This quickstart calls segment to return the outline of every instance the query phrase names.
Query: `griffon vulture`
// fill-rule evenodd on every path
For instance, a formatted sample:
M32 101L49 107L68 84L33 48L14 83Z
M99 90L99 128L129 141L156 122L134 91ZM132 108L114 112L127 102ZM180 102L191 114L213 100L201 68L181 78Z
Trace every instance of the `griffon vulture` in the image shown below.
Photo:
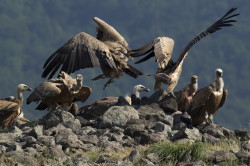
M188 111L191 116L193 120L193 125L196 126L200 124L205 121L210 122L208 123L213 123L213 117L215 113L218 109L224 105L228 92L224 87L224 82L222 76L223 71L220 69L216 69L216 78L212 83L212 84L197 91L193 98L192 102Z
M80 115L87 119L88 119L101 116L104 113L112 106L117 105L115 104L120 104L119 101L120 97L106 97L101 99L100 99L89 105L83 106L85 107L80 108L79 113L80 111ZM133 93L131 94L131 98L127 96L125 98L127 104L130 105L136 104L138 98L140 98L140 93L143 91L149 92L149 89L142 85L135 85L133 89ZM136 99L136 101L132 101L134 100L132 96L134 95Z
M174 40L170 38L166 37L161 37L157 38L152 42L138 49L130 51L130 55L133 57L146 56L135 63L140 63L145 61L151 58L151 57L155 57L158 65L158 69L155 75L155 90L161 89L161 83L168 84L167 92L172 93L177 84L182 71L183 62L190 48L200 40L208 35L213 33L225 27L234 25L230 24L237 21L232 18L240 14L231 14L238 8L232 8L222 17L204 31L196 36L185 46L176 62L173 61L172 57L172 53L174 45Z
M187 109L188 109L189 106L192 101L192 99L196 92L198 88L198 76L194 75L191 78L190 83L184 87L184 88L179 91L174 93L175 94L178 105L178 109L179 111L183 111Z
M96 77L92 80L96 80L102 78L110 78L104 86L104 88L112 82L114 78L117 78L121 76L123 72L135 78L144 73L126 63L132 57L128 54L130 50L128 44L124 38L111 26L102 20L96 17L95 16L93 20L97 23L97 34L96 38L86 33L81 32L76 35L51 55L47 60L44 65L44 69L42 77L46 77L50 74L49 78L51 78L55 73L61 67L60 71L63 71L69 74L74 72L80 69L96 67L101 67L103 74Z
M48 112L53 110L58 106L60 105L64 110L69 111L76 107L75 106L74 102L78 101L85 102L91 94L92 90L91 88L86 86L82 86L83 77L79 73L76 77L76 79L74 79L67 74L63 72L61 72L60 77L55 79L52 79L48 81L42 83L37 87L34 90L31 94L27 99L27 104L29 104L32 102L40 102L36 109L39 110L43 110L47 108L48 108Z
M17 98L13 97L7 98L7 100L3 99L0 99L0 126L1 128L5 128L12 124L12 123L20 117L22 120L23 115L22 111L23 93L25 91L31 91L31 88L24 84L19 84L17 87Z

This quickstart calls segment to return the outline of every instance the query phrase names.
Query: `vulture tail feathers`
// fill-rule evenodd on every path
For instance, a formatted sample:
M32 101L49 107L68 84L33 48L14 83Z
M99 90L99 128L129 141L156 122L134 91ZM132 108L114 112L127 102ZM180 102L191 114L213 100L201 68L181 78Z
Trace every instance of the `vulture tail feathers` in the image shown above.
M136 78L141 75L143 75L143 73L137 69L128 64L128 68L123 68L123 71L134 78Z
M30 104L32 102L37 102L42 99L41 98L41 97L35 93L33 91L33 94L32 92L28 98L27 97L26 104Z

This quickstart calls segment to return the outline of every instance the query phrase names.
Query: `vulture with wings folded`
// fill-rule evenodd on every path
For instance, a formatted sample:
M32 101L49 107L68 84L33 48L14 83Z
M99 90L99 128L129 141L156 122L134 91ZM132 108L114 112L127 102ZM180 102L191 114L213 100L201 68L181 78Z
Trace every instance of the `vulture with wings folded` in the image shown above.
M77 107L74 102L78 101L85 102L91 94L92 90L90 87L86 86L82 86L82 84L83 78L81 74L77 74L76 79L74 79L66 73L62 71L59 75L60 77L58 78L49 80L45 82L43 82L37 87L34 90L27 99L27 104L30 104L32 102L40 102L36 109L41 110L48 109L48 111L52 111L57 108L56 107L60 105L63 109L67 111L74 110L73 112L76 112L75 108Z
M181 74L183 62L189 49L200 40L208 35L213 33L223 28L223 27L232 26L231 22L232 23L237 21L233 19L230 19L240 14L231 14L238 8L232 8L221 18L204 31L197 35L185 46L176 62L173 61L172 57L172 53L174 45L174 40L170 38L166 37L158 37L152 42L138 49L130 51L130 56L135 57L146 56L135 63L140 63L145 61L151 58L151 57L155 57L158 65L158 69L155 75L155 90L161 90L161 83L168 84L167 93L173 94L173 91L177 84Z
M220 69L216 69L216 78L212 83L212 84L197 91L193 98L192 102L188 111L192 118L192 122L194 126L198 126L200 124L205 121L208 123L213 123L213 118L215 113L219 108L223 106L227 97L228 93L228 92L224 87L224 82L222 77L223 71Z
M0 128L5 128L9 126L16 120L20 117L20 119L23 119L22 105L23 97L23 92L26 91L31 91L31 88L24 84L19 84L17 87L17 98L13 97L8 98L4 99L0 99Z
M50 74L49 78L51 78L61 67L60 71L63 71L69 74L74 72L80 69L96 67L101 67L103 74L96 77L92 80L96 80L102 78L110 78L104 86L104 88L112 82L114 78L117 78L121 76L123 72L135 78L143 74L142 72L127 63L127 61L132 57L128 54L130 50L128 44L124 38L111 26L102 20L96 17L95 16L93 20L97 23L97 34L96 38L86 33L81 32L76 35L51 55L47 60L44 65L44 69L42 77L46 77Z

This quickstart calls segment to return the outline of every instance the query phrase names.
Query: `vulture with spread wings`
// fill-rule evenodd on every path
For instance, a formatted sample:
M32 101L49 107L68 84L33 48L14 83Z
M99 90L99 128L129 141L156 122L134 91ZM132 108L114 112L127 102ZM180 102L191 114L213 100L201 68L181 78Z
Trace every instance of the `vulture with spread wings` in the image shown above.
M130 56L135 57L145 56L135 64L143 62L151 58L151 57L155 57L158 65L158 69L155 75L155 90L161 89L161 83L168 84L167 92L172 93L177 84L181 74L183 62L190 48L200 40L208 35L213 33L225 27L234 25L232 23L237 21L231 18L238 16L240 14L231 14L238 8L232 8L221 18L204 31L196 36L185 46L176 62L173 61L172 57L172 53L174 45L174 40L170 38L166 37L158 37L153 41L138 49L130 51Z
M74 72L80 69L96 67L101 67L103 74L96 77L92 80L96 80L102 78L110 78L104 86L104 88L112 82L114 78L117 78L121 76L123 72L135 78L143 74L142 72L127 63L127 61L132 57L128 54L130 50L128 44L124 38L111 26L102 20L96 17L95 16L93 20L97 23L97 34L96 38L86 33L81 32L76 35L51 55L47 60L44 65L44 70L42 76L44 78L48 76L48 74L50 79L58 70L63 71L69 74Z

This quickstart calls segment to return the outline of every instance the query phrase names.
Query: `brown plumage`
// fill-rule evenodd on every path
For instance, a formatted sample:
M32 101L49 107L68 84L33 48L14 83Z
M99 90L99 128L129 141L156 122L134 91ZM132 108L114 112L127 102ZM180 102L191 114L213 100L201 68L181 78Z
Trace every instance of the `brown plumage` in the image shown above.
M193 100L188 111L191 116L193 121L193 125L196 126L200 124L205 121L210 122L208 123L213 123L213 117L215 113L219 108L223 106L227 97L228 92L224 87L224 82L222 78L222 70L217 68L216 73L216 78L213 82L212 84L197 91L193 98Z
M69 74L74 72L80 69L96 67L101 67L103 74L96 77L92 80L96 80L102 78L110 78L104 86L104 88L110 84L114 78L117 78L121 76L123 72L135 78L143 74L142 72L126 63L131 58L128 52L130 51L128 44L124 38L111 26L102 20L94 16L94 20L97 24L97 34L96 38L89 35L87 33L81 32L76 35L51 55L47 60L44 65L44 69L42 77L46 77L50 74L49 78L51 78L55 73L61 67L60 71L64 71Z
M77 101L85 102L91 94L92 90L91 88L86 86L82 86L83 77L79 73L76 77L76 79L74 79L67 74L63 72L61 72L60 77L55 79L52 79L48 81L42 83L37 87L34 90L31 94L27 99L27 104L29 104L32 102L40 102L36 109L38 110L42 110L47 109L50 111L55 109L56 107L60 105L63 109L69 111L71 108L73 103Z
M168 92L172 93L177 84L181 74L183 62L190 48L200 40L208 35L213 33L223 28L223 27L232 26L231 22L232 23L237 21L230 18L232 18L239 15L240 14L231 14L238 8L231 8L225 15L204 31L199 34L196 36L185 46L176 62L173 61L172 57L172 53L174 45L174 40L170 38L166 37L160 37L156 39L148 44L138 49L130 51L131 56L133 57L146 56L140 60L135 63L140 63L145 61L151 58L152 57L156 57L156 60L158 65L158 69L156 74L155 75L155 90L157 90L161 89L161 83L167 84L168 85L167 92Z
M143 91L149 92L149 89L144 86L139 84L140 85L135 85L133 88L133 94L132 92L131 97L127 96L122 99L124 100L120 100L124 103L118 103L121 102L118 100L122 97L106 97L96 101L93 103L89 105L87 105L81 108L80 109L79 111L81 116L88 119L101 116L104 113L112 106L121 104L125 103L128 105L130 105L137 102L132 100L133 98L132 96L135 96L135 99L139 99L140 97L140 93Z
M9 126L20 116L21 119L23 116L22 110L23 92L26 91L31 91L31 88L24 84L19 84L17 87L17 98L12 98L7 100L3 99L0 99L0 126L1 128L5 128Z
M185 86L184 88L179 91L174 93L175 94L178 105L178 109L179 111L183 111L189 108L189 106L192 101L192 99L196 92L198 88L198 76L194 75L191 78L190 83Z

